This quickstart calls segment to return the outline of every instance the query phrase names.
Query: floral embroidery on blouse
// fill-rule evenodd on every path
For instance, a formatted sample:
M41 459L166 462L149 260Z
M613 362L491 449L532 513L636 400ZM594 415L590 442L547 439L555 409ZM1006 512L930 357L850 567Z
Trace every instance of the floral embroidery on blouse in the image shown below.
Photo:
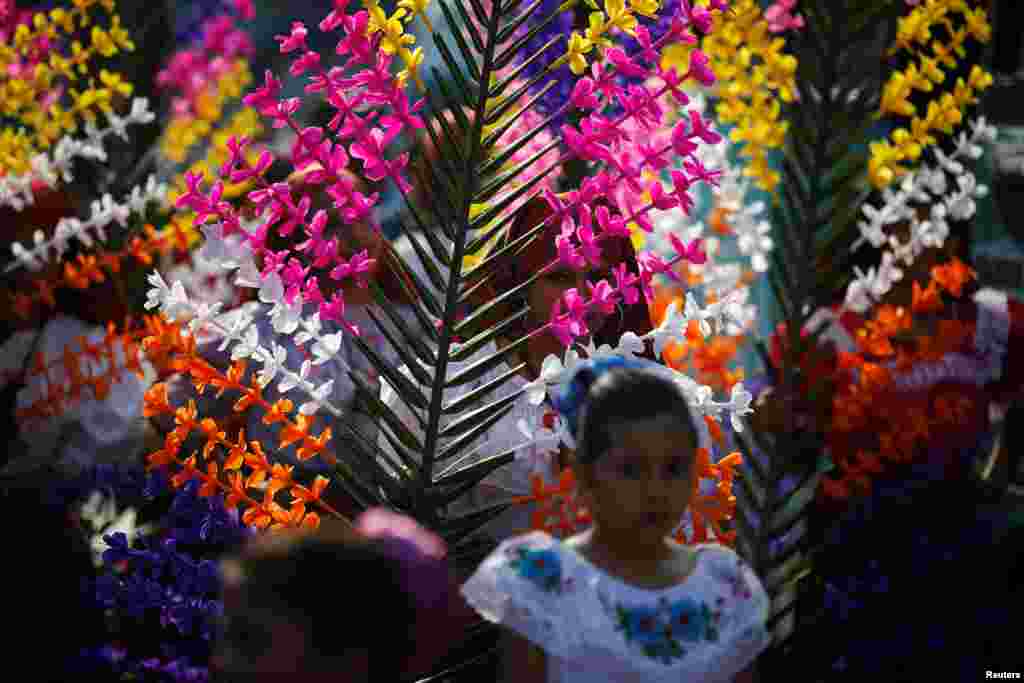
M532 550L525 546L520 546L510 550L514 557L509 564L521 577L527 580L546 592L559 592L562 587L562 575L561 558L555 550L551 549Z
M688 651L683 642L694 644L704 641L715 642L719 637L720 610L709 608L707 604L689 597L684 597L671 603L663 596L656 607L648 606L625 607L621 603L614 605L613 612L617 630L621 632L627 642L639 648L644 655L667 665L685 656Z

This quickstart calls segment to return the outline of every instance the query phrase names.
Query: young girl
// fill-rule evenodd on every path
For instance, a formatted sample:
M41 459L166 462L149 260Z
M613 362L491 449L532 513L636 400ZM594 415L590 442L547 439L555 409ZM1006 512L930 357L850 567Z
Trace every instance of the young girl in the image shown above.
M613 359L583 365L558 403L576 442L575 458L580 490L594 518L592 529L561 542L540 531L504 541L461 589L466 600L485 618L506 627L506 680L519 683L728 681L748 667L770 642L766 629L769 601L755 573L732 551L716 544L683 547L667 539L688 507L698 433L682 392L654 363Z

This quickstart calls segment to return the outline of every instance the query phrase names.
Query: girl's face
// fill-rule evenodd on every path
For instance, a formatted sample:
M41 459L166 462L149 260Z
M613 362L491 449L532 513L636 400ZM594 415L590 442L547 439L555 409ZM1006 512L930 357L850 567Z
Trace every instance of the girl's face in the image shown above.
M655 541L668 536L678 525L689 504L692 487L692 467L695 445L689 432L681 426L677 417L667 415L616 427L613 433L613 447L592 463L579 465L581 490L596 523L607 531L626 531L636 535L638 541Z

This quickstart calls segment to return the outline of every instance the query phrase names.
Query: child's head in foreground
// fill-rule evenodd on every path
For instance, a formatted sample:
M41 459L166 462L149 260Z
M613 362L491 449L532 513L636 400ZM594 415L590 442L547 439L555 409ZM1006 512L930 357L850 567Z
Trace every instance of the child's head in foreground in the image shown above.
M328 680L343 683L401 680L408 655L414 650L415 598L405 586L402 563L381 539L362 538L349 528L326 523L316 532L285 532L260 535L237 555L222 562L224 601L224 627L214 664L230 680L270 680L283 674L300 674L303 680Z
M568 389L559 397L558 408L566 418L576 442L575 462L581 492L587 500L595 525L606 531L632 533L640 546L667 537L678 525L689 503L698 437L686 398L675 381L650 368L653 364L615 358L587 364L576 372Z

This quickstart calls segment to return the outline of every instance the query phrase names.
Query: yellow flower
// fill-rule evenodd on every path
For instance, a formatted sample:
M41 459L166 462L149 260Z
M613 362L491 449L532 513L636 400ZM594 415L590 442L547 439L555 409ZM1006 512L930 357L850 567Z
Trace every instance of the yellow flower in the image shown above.
M114 43L123 50L131 52L135 50L135 45L128 33L120 24L120 17L114 14L111 19L110 36Z
M992 85L993 79L991 75L978 65L974 65L969 75L968 82L969 87L975 90L981 91L986 89Z
M381 50L388 54L394 54L407 45L415 42L415 38L410 35L406 35L402 20L406 13L404 9L398 9L390 18L379 6L372 9L370 15L371 20L368 29L371 33L376 32L382 33L382 39L380 45Z
M421 47L417 47L411 51L405 49L402 54L404 60L405 68L397 73L396 77L400 83L404 85L407 79L411 76L415 82L419 80L418 68L422 64L424 57L423 51Z
M117 46L111 35L99 27L94 25L91 34L92 47L104 57L112 57L116 55L118 51Z
M571 36L567 48L567 54L569 61L570 68L574 74L579 75L583 73L587 67L587 61L585 56L593 47L592 42L575 31Z
M991 38L991 26L988 21L985 9L981 7L977 7L972 11L968 11L963 14L966 24L966 29L974 38L980 42L985 43L989 42Z
M130 96L133 91L133 85L122 80L121 74L109 72L103 68L100 72L100 80L107 88L120 94L126 97Z
M660 4L659 0L630 0L630 5L636 12L648 17L654 17L660 8Z

